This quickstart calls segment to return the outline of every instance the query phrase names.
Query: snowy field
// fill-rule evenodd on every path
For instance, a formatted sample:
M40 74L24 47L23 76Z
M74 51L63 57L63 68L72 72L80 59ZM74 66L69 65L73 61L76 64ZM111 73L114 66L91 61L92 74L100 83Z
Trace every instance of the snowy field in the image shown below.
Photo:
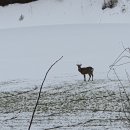
M40 0L35 2L22 5L17 4L4 7L0 7L0 100L0 130L27 130L37 98L41 83L48 68L59 58L63 56L62 60L57 63L51 70L48 75L43 87L40 100L36 111L31 130L126 130L130 129L130 82L126 73L127 71L130 75L130 68L128 63L122 66L116 66L115 70L121 81L117 80L116 74L112 70L109 74L109 80L107 76L110 66L124 49L125 48L130 47L130 23L130 8L129 10L130 0L119 0L118 4L115 8L102 10L102 4L104 0ZM86 82L83 81L83 76L78 71L76 64L82 64L83 67L88 66L92 66L94 69L94 81ZM123 57L125 58L117 63L120 64L130 61L128 57ZM129 52L125 51L122 56L130 56ZM20 20L20 15L24 16L22 20Z
M32 130L49 130L53 129L58 130L67 130L65 129L72 130L106 130L104 129L113 130L129 130L130 125L125 115L126 113L129 118L129 111L125 110L125 114L122 106L122 102L126 102L127 100L122 90L123 99L120 95L120 91L118 90L123 89L118 85L119 81L112 81L97 79L92 82L90 81L89 83L79 80L73 82L66 82L59 84L54 84L48 85L43 89L39 103L32 126ZM0 115L0 126L2 130L24 130L28 128L32 113L33 109L35 105L38 94L39 85L35 84L37 83L32 81L30 85L28 81L14 81L10 82L6 82L0 85L7 88L11 86L25 86L32 87L32 89L24 91L17 91L1 92L0 109L1 114ZM127 92L128 96L130 96L129 81L123 81L123 84L125 84L125 88Z
M129 33L130 35L129 25L125 24L102 24L104 25L96 24L83 24L81 25L75 25L45 26L8 29L0 30L1 39L0 58L0 80L1 78L0 87L1 98L0 103L0 126L2 130L24 130L28 128L32 112L35 105L41 83L47 70L56 59L63 55L63 59L52 68L43 87L42 93L32 126L32 130L49 130L53 129L58 130L106 130L104 129L113 130L128 130L130 126L127 117L129 117L129 106L127 98L122 87L116 79L113 73L111 77L113 81L108 80L106 76L110 66L123 49L122 42L127 48L130 40ZM81 63L85 66L94 66L94 81L86 82L83 81L83 76L79 73L76 64ZM126 75L123 69L117 70L128 96L130 95L129 83L126 79ZM122 104L124 101L127 106L127 109L123 109ZM125 68L129 73L129 67L125 66Z
M92 66L94 69L94 75L95 79L99 79L106 78L106 74L109 68L109 67L123 50L122 43L125 47L129 47L130 38L128 34L130 34L129 24L82 24L78 25L66 25L44 26L8 29L0 30L1 41L0 54L0 77L1 81L7 80L20 79L42 79L45 73L52 63L60 57L63 56L63 59L52 69L51 73L48 78L52 78L70 80L66 77L69 76L75 77L75 75L78 75L80 79L83 79L77 70L76 64L83 64L83 66ZM123 77L122 71L120 69L121 76ZM127 68L129 72L129 67Z

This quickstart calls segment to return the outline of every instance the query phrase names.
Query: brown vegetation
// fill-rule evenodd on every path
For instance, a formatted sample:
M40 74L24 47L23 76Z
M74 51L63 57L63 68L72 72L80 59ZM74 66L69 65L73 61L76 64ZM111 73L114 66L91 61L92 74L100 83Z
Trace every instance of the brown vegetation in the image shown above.
M102 5L102 10L106 9L107 8L111 8L111 9L115 7L117 5L118 1L119 0L104 0L103 7Z
M38 0L0 0L0 6L5 6L10 4L19 3L23 4L26 3L37 1Z

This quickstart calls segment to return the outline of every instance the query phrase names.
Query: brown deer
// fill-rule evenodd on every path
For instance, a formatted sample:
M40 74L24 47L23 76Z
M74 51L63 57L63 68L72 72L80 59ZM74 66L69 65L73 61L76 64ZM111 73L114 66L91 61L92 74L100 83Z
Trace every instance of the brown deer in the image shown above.
M93 73L94 69L91 67L87 67L81 68L82 64L77 64L78 68L78 70L83 76L84 74L84 81L86 81L86 74L90 75L89 76L88 82L89 81L92 75L92 82L93 80Z

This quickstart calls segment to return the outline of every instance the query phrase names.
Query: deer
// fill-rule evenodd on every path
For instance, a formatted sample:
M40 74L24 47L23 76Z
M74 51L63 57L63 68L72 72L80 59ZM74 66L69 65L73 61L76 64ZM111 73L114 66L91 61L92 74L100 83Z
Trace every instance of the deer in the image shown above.
M90 81L91 76L92 78L92 82L93 80L93 74L94 68L90 67L92 66L86 67L81 68L82 64L77 64L78 68L78 70L84 77L84 81L86 81L86 74L90 75L89 76L88 82L89 81Z

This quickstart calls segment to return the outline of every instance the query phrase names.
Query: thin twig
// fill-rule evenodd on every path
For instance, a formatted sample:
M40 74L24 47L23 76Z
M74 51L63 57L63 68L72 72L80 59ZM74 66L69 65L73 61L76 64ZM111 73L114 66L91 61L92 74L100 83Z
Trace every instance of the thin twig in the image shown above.
M62 57L55 61L50 67L47 71L44 78L39 91L38 96L34 109L31 119L28 130L30 130L33 120L36 109L39 102L39 100L40 98L43 85L49 72L54 65L64 57L62 55Z
M118 62L120 58L127 49L126 47L119 55L116 59L112 65L115 65L117 62L117 60Z
M116 76L118 80L124 91L126 97L130 107L130 100L128 95L127 94L123 84L119 78L119 77L116 72L115 69L113 69Z
M127 71L125 70L127 77L127 78L130 84L130 77Z
M127 115L128 114L125 114L130 112L126 112L125 107L125 103L123 102L123 98L120 87L119 88L119 92L122 102L121 101L122 109L122 110L127 120L130 122L130 120Z
M123 63L115 65L113 66L122 66L128 64L130 64L130 62L127 62Z
M130 58L130 56L124 55L122 55L126 52L129 52L130 54L130 48L124 48L124 49L118 56L115 60L112 65L109 66L109 70L107 74L107 78L110 80L111 80L109 76L109 74L111 71L115 66L120 66L126 64L128 63L123 63L118 65L116 64L120 62L118 61L120 61L124 58Z

